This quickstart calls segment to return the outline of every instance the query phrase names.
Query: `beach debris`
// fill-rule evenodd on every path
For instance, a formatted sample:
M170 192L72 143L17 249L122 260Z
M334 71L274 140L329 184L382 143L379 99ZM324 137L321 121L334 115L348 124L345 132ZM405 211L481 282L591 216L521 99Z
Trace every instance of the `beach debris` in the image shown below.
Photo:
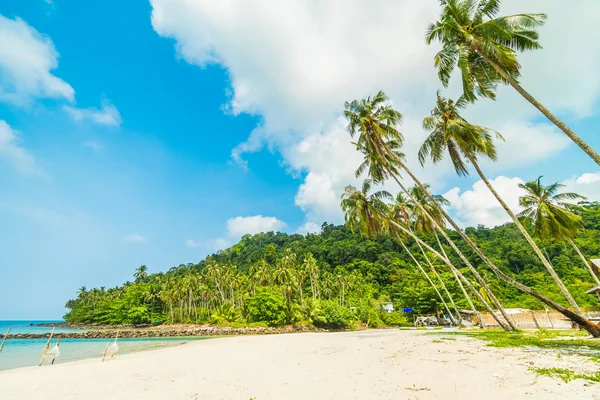
M4 346L10 332L11 328L9 327L7 330L6 334L4 336L1 344L0 345L0 354L2 351Z
M118 352L119 348L118 343L117 345L118 335L118 331L117 333L114 342L106 345L103 355L102 362L104 362L107 355L111 355L110 356L112 359L117 352Z
M60 344L60 338L59 338L56 344L47 352L46 356L47 358L51 358L51 365L54 365L55 360L60 356L60 348L59 350Z
M405 387L406 390L415 391L429 391L432 389L425 387L416 387L414 384L413 387Z
M43 352L40 359L38 366L42 366L43 363L50 348L50 344L54 334L55 328L55 326L53 326L52 331L47 341Z

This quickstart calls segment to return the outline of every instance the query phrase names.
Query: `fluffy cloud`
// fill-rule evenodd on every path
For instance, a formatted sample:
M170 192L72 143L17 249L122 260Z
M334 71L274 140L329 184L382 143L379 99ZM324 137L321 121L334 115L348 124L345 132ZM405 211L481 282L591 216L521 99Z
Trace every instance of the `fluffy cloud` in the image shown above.
M33 156L28 153L25 149L18 144L18 138L16 134L6 122L0 119L0 160L3 160L22 174L29 175L39 175L41 172L37 165Z
M445 198L451 202L450 210L463 227L481 224L490 227L500 225L510 221L509 217L489 190L483 181L479 180L468 190L461 193L460 189L456 187L444 194ZM574 192L586 197L591 201L600 201L600 172L596 173L585 173L562 182L565 187L559 190L563 192ZM518 177L510 178L503 176L499 176L490 181L494 187L512 211L516 213L520 212L519 199L525 192L517 186L524 181ZM545 186L554 183L550 180L542 179Z
M443 195L451 204L450 209L456 217L462 226L474 226L481 224L490 227L496 226L511 221L509 217L489 190L483 181L479 180L473 185L472 189L461 193L460 189L455 187ZM513 212L520 212L518 199L524 192L517 186L524 181L517 177L513 178L498 176L497 178L490 180L493 186Z
M0 14L0 63L0 100L19 105L25 105L35 98L44 98L65 99L73 102L75 92L69 84L51 73L58 65L58 54L50 38L41 34L21 19L9 19Z
M107 100L103 100L100 108L93 108L82 109L69 106L64 106L63 109L76 121L89 120L97 124L102 125L119 127L122 121L121 116L117 108Z
M248 234L254 234L271 231L278 231L284 228L287 225L282 221L274 217L265 217L261 215L254 216L242 217L240 216L227 220L227 230L230 237L239 237Z
M426 47L423 37L427 25L439 16L438 0L375 0L368 2L357 0L293 0L275 3L267 0L229 0L218 2L207 0L150 0L152 7L152 24L158 35L175 39L177 55L194 65L220 64L229 72L231 83L231 100L227 107L233 114L246 113L261 116L263 121L231 155L241 161L244 152L257 151L266 145L280 151L291 174L305 173L305 180L300 186L295 201L306 213L307 222L340 221L339 198L345 184L357 182L353 174L360 161L339 118L345 101L371 94L382 88L389 94L395 106L406 114L402 130L406 136L405 150L409 166L418 170L421 177L439 191L444 189L444 178L453 172L446 164L421 170L414 156L424 137L420 122L434 103L435 90L440 86L431 60L438 46ZM530 0L525 6L519 0L505 0L502 13L530 11L549 13L549 21L540 34L546 50L522 55L523 85L553 109L575 116L589 115L600 91L600 76L593 70L600 60L600 49L595 42L595 26L591 21L600 10L597 0L580 0L566 10L561 0ZM499 175L559 153L570 143L549 124L537 122L538 112L510 88L500 88L498 102L482 101L468 112L474 122L494 127L503 133L507 141L498 145L500 163L485 168ZM574 15L587 21L571 28ZM450 93L459 93L458 80L454 80Z
M143 243L147 242L147 238L144 236L138 233L132 233L134 234L129 234L124 236L122 239L123 242L128 243Z
M263 232L276 231L274 232L280 231L288 225L275 217L267 217L259 215L243 217L239 216L234 218L230 218L227 222L227 237L222 237L210 242L208 246L210 250L214 250L216 251L224 249L232 245L242 236L248 234L255 234Z
M297 229L296 233L304 235L311 233L317 233L321 232L321 226L315 223L311 222L307 222Z
M590 201L600 201L600 171L595 173L587 173L568 179L562 183L565 185L564 191L577 193L586 197Z

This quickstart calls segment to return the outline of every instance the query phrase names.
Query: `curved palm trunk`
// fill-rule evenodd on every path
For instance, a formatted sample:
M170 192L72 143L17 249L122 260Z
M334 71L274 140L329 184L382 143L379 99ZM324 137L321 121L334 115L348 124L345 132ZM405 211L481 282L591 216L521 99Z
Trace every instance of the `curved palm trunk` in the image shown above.
M452 248L473 274L478 282L485 290L496 307L500 312L512 330L516 330L517 328L509 317L501 303L475 268L447 234L435 221L427 211L412 195L394 174L391 174L393 178L400 187L405 193L421 210L432 222L436 228ZM408 168L404 164L400 159L397 159L403 169L407 171L415 183L421 187L431 201L435 204L435 202L433 198L427 190ZM444 210L442 207L439 207L445 218L451 218ZM456 223L452 220L453 225L457 231L462 232ZM477 249L478 252L482 254L481 250Z
M490 191L498 201L502 207L511 218L516 226L546 268L565 297L575 312L583 317L583 313L578 305L558 275L549 261L544 255L533 239L526 230L516 216L491 184L480 168L477 162L468 153L466 157L470 160L480 177L484 182Z
M417 244L431 270L434 274L442 287L446 295L449 299L452 305L459 323L461 322L461 318L460 313L454 301L452 296L448 290L444 282L431 261L425 252L422 246L417 242Z
M477 318L479 324L481 328L485 328L484 322L475 307L473 303L471 298L465 288L461 280L455 271L455 268L450 268L454 276L457 281L459 286L469 305L471 310ZM444 257L449 260L449 259L440 241L436 230L434 230L434 235L436 239L438 245Z
M394 221L389 221L404 233L408 235L428 250L430 251L439 259L452 269L475 295L484 307L497 322L500 327L507 331L511 331L511 328L505 324L493 310L486 300L466 277L457 269L453 265L450 260L443 256L428 244L419 238L410 231Z
M451 320L452 324L456 325L457 323L448 306L446 302L434 283L426 272L421 265L410 251L403 242L402 240L398 239L402 247L409 255L419 270L426 278L429 283L436 293L438 297L441 301L449 316Z
M584 263L598 286L600 286L600 280L596 274L594 272L589 262L582 253L581 251L575 243L571 238L567 238L567 241L570 243Z
M555 115L529 93L492 60L480 53L489 64L521 95L535 107L561 130L597 164L600 165L600 155L593 149L579 136Z
M464 232L441 206L440 209L446 219L456 231L467 243L493 272L502 280L512 286L534 297L550 307L564 315L569 319L579 325L595 337L600 337L600 325L594 324L586 318L581 316L565 307L539 293L533 289L519 282L502 272L478 247ZM429 192L412 172L404 166L401 160L398 159L402 166L411 177L416 184L421 188L429 199L433 201L433 197ZM512 327L513 325L509 318L505 317Z

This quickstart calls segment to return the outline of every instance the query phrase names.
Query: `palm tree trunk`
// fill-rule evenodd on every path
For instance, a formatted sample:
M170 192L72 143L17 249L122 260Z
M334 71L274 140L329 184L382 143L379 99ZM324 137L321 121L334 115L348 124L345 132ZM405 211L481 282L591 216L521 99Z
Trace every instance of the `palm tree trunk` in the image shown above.
M480 53L489 64L520 94L535 107L561 130L578 146L591 158L600 166L600 155L593 149L579 136L540 102L536 99L521 86L496 63L482 54Z
M448 314L453 325L457 325L457 321L456 321L446 302L432 280L423 268L403 242L399 237L398 240L403 248L409 255L419 270L426 278L429 283L434 290L441 301Z
M455 303L444 282L431 261L425 252L422 246L417 242L417 244L431 270L434 274L442 287L446 295L450 301L456 314L457 322L460 323L461 319L460 313Z
M462 282L459 278L454 269L455 268L450 268L453 274L458 283L460 288L468 303L470 307L472 312L476 315L479 321L482 328L484 328L482 319L480 317L473 303L471 298L465 288ZM436 239L438 245L444 257L448 258L448 257L440 241L436 230L434 230L434 235Z
M511 218L518 229L525 238L536 254L548 271L571 306L575 312L583 317L583 313L578 305L558 275L549 261L544 255L533 239L526 230L516 216L491 184L480 168L475 159L468 154L466 154L467 158L470 160L480 177L494 196L498 201L502 207Z
M564 315L569 319L575 322L595 337L600 337L600 325L594 324L586 318L581 316L565 307L542 295L533 289L517 281L504 273L492 262L487 257L469 237L464 232L441 206L440 209L446 219L456 231L467 243L493 272L502 280L512 286L534 297L543 303ZM433 198L429 192L412 172L406 168L400 159L398 159L402 166L415 182L424 192L429 199L433 201ZM512 327L514 325L508 316L504 316ZM440 234L444 231L440 229Z
M493 310L486 300L466 277L457 269L453 265L448 258L443 256L434 249L411 232L394 221L389 221L395 226L401 230L434 254L439 259L452 269L467 286L475 295L484 307L497 322L500 327L509 332L512 329L504 323ZM477 313L479 320L482 321L482 320Z
M581 251L575 243L571 238L567 238L567 241L570 243L584 263L598 286L600 286L600 280L596 274L594 272L589 262L582 253Z
M516 330L517 328L509 317L501 303L475 268L450 238L442 227L437 226L437 224L421 203L417 201L407 189L394 174L391 174L396 182L404 192L421 210L432 222L437 229L459 257L474 275L477 281L486 291L492 300L492 301L512 330ZM432 205L436 203L429 192L404 164L400 159L396 159L400 162L401 167L406 170L413 180L424 192L432 202ZM451 223L460 235L462 231L458 226L445 211L443 207L439 207L445 218L451 220ZM474 244L477 254L481 257L486 257ZM463 232L460 237L468 237Z

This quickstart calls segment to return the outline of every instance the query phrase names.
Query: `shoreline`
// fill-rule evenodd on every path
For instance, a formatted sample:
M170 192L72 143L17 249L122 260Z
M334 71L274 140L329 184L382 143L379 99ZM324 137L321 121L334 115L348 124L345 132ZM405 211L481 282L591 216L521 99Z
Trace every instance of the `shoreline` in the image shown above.
M3 400L29 399L102 400L109 398L143 398L149 400L179 399L210 400L221 399L294 400L313 399L318 400L333 399L340 400L371 399L391 400L457 398L464 400L497 399L572 400L599 398L598 386L579 379L566 383L554 378L536 375L532 368L569 368L584 372L598 367L596 363L579 356L567 355L557 358L556 351L530 351L520 348L493 348L474 338L431 335L419 331L394 329L351 332L290 334L273 336L241 336L189 342L182 345L117 356L104 364L95 358L38 368L28 367L0 372L0 384Z
M119 338L154 338L187 337L226 336L267 335L273 335L293 333L302 333L333 332L333 331L312 327L296 327L292 326L276 327L245 327L241 328L223 327L208 325L163 325L155 327L142 328L128 327L77 327L66 325L60 325L61 328L85 329L90 329L82 332L62 332L56 333L52 336L57 339L108 339L113 338L118 334ZM9 334L6 340L17 339L46 339L50 337L50 332L45 333L25 333ZM1 333L0 338L4 338Z

